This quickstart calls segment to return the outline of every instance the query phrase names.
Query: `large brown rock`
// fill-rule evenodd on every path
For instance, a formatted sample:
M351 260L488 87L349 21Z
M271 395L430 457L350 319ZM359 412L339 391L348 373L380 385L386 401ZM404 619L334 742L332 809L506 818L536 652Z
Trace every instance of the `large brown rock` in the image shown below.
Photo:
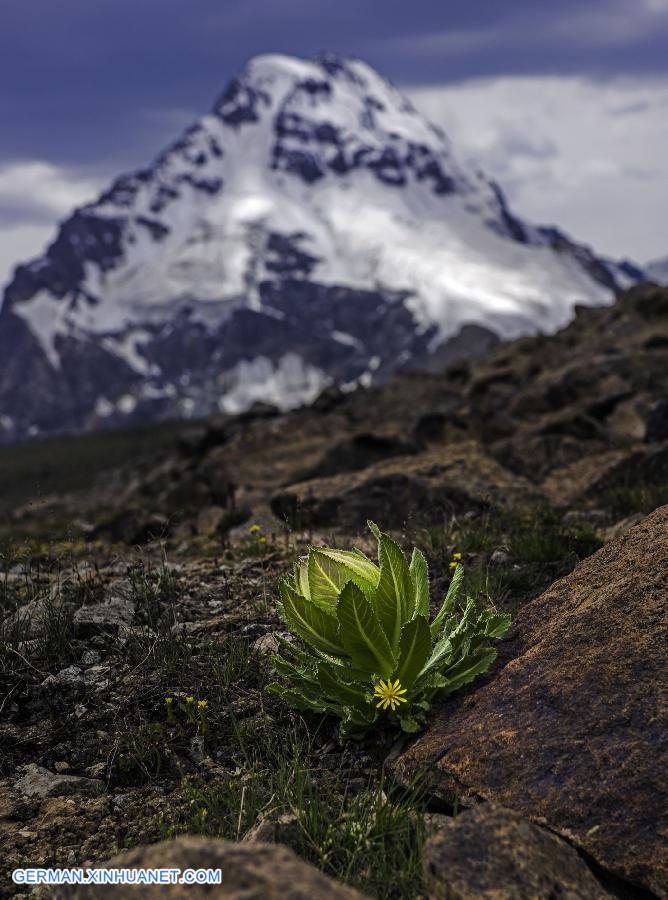
M485 803L463 812L456 818L447 820L439 831L427 841L424 853L424 878L430 900L552 900L557 897L563 900L604 900L610 896L602 887L575 849L556 835L501 807Z
M376 519L387 528L400 528L409 520L421 523L440 521L455 514L486 508L490 505L509 505L534 500L539 496L538 492L527 480L508 471L473 442L464 442L432 450L417 456L405 456L374 465L362 471L309 480L292 485L274 496L271 509L281 519L286 519L302 527L335 526L356 529L363 526L368 518Z
M429 728L395 763L396 774L405 779L424 769L430 773L434 792L450 803L457 797L465 804L480 798L496 801L570 838L610 872L668 897L668 707L666 703L668 628L668 506L664 506L588 559L520 612L511 638L502 646L498 664L487 680L443 705Z
M668 484L668 444L663 446L640 446L633 449L610 451L599 455L585 456L570 465L555 469L543 483L542 488L550 500L557 506L564 506L581 499L588 499L609 491L628 488L657 487Z
M213 886L183 885L140 885L66 886L49 895L59 900L126 900L141 897L147 900L189 900L227 898L231 900L344 900L365 900L360 893L327 877L284 846L258 843L245 844L189 836L152 845L138 847L115 857L99 866L105 868L133 868L221 869L222 875L221 884Z

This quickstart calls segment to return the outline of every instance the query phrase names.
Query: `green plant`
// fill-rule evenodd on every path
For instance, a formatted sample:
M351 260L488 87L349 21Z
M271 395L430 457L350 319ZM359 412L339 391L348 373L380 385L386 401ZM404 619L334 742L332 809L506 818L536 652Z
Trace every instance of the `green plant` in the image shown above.
M387 715L405 731L419 731L435 695L446 696L488 669L497 655L490 642L503 636L510 625L510 616L479 607L474 598L468 596L463 609L456 608L463 577L463 567L457 563L448 591L436 616L429 622L430 600L428 565L421 551L415 548L409 565L400 547L372 522L367 523L378 541L378 566L360 552L315 547L297 563L293 574L279 581L280 601L277 606L280 617L301 641L301 646L280 639L280 653L273 657L274 667L285 683L274 682L266 688L299 709L334 714L342 719L341 736L361 735Z
M120 738L118 750L118 761L119 767L126 775L137 771L151 779L157 777L170 761L171 755L165 728L162 723L154 722L145 722L127 729Z

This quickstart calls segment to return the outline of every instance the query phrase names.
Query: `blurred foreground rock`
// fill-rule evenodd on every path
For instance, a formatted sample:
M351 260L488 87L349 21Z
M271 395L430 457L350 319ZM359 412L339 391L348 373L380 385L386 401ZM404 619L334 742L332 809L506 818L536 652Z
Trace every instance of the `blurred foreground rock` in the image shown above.
M119 886L114 885L63 887L51 895L58 900L97 900L102 896L107 900L122 900L140 897L150 900L197 900L201 898L229 898L233 900L319 900L363 900L363 894L337 883L300 859L286 847L272 844L252 843L239 844L221 840L192 837L183 837L176 840L135 848L100 865L105 868L150 868L221 869L222 883L216 886L179 885L173 886L159 885Z

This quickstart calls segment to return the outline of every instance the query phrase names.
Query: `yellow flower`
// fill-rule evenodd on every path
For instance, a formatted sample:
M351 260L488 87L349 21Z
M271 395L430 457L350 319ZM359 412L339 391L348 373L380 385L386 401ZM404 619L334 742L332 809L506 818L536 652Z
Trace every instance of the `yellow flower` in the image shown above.
M379 701L376 707L386 709L390 706L393 712L400 703L406 703L407 701L402 695L406 693L406 689L402 689L398 679L393 683L389 678L386 683L381 680L375 687L374 694Z
M208 701L204 699L197 702L197 705L200 710L205 710L208 705Z
M461 552L455 552L452 557L454 561L459 561L463 558Z
M165 698L165 702L167 705L171 705L173 702L174 697L167 697Z
M267 538L263 536L259 538L259 542L262 543L266 543Z
M257 523L250 526L249 531L252 534L256 534L261 531L261 526Z
M193 696L189 696L185 698L185 702L189 704L191 704L195 702L195 698Z
M449 564L449 569L452 571L457 567L458 563L454 561L451 561Z

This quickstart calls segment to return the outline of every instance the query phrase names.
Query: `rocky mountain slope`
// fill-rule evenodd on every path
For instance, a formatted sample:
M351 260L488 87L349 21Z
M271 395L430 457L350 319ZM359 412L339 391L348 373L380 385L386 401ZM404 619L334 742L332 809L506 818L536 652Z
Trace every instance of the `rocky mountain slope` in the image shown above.
M103 475L91 484L91 473L83 471L83 494L43 500L41 507L14 508L14 527L29 530L50 503L54 519L81 518L94 524L97 533L134 543L151 534L169 536L175 542L192 539L199 531L221 534L243 521L264 521L276 533L288 525L314 529L360 529L370 515L394 528L435 524L472 510L540 503L561 507L598 506L609 517L630 504L636 513L668 501L668 296L666 289L646 284L621 295L613 307L579 310L572 324L552 337L534 336L501 345L476 362L460 361L439 374L417 373L395 377L389 384L351 393L329 388L311 406L280 415L273 407L257 406L242 416L222 416L183 428L179 441L165 437L161 451ZM8 460L3 465L10 481L13 472ZM61 449L68 459L74 450Z
M254 58L204 117L144 170L119 178L98 200L73 212L43 257L18 267L0 309L0 441L162 417L243 411L259 398L285 408L312 401L327 384L350 386L380 381L397 369L435 367L457 356L479 353L497 339L557 330L569 321L576 305L610 304L613 290L641 277L636 267L605 262L555 228L534 227L512 214L499 187L470 165L460 162L445 135L421 116L403 96L363 62L326 56L312 62L273 55Z
M60 470L69 488L40 496L41 470L21 477L28 502L0 506L0 779L1 895L23 894L8 878L12 867L34 865L222 866L225 884L192 896L240 896L252 887L257 897L313 895L424 898L668 898L665 846L665 664L668 497L668 289L643 284L621 295L613 306L579 310L571 325L551 337L531 336L495 348L479 361L460 361L439 374L403 374L380 386L351 393L329 388L309 407L284 413L259 404L241 416L223 415L167 433L139 458L130 434L125 465L84 470L72 481L78 444L105 445L100 434L44 443L41 460L53 486ZM450 580L452 554L461 555L467 593L514 615L514 625L491 673L434 708L426 730L400 749L390 727L339 747L333 720L297 716L265 692L280 629L275 606L276 580L312 542L372 550L363 524L372 515L405 545L420 545L428 558L435 608ZM0 502L7 482L37 444L0 453ZM430 774L416 794L405 785L422 768ZM64 888L61 896L90 896L84 888Z

